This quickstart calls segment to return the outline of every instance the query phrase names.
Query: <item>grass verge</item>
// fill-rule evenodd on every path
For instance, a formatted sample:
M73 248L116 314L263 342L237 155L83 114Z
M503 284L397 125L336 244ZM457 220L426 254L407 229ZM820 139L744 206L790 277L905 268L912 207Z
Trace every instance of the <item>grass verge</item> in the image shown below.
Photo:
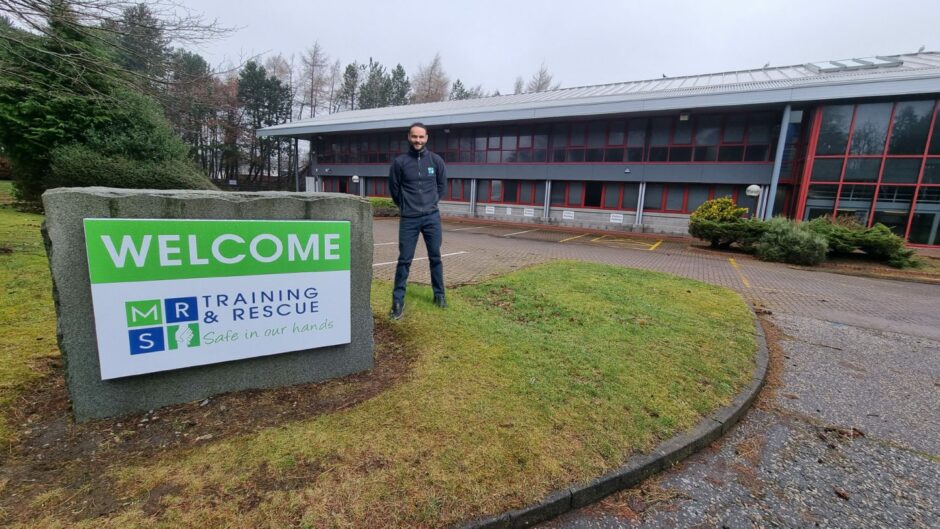
M684 428L731 399L751 375L755 345L751 315L739 297L730 291L662 274L561 261L451 291L446 312L432 306L430 288L411 287L404 319L385 337L397 347L379 347L380 354L408 354L411 370L383 393L347 407L189 446L153 451L145 456L109 459L96 468L80 456L60 468L18 457L15 448L4 464L23 471L24 483L36 477L32 470L58 475L43 488L6 481L0 487L17 505L0 513L0 521L25 527L437 527L535 502L551 490L600 475ZM52 340L48 276L35 227L27 237L25 227L39 224L39 218L2 210L3 235L23 231L22 251L2 256L19 261L3 268L17 271L18 304L5 305L4 344L17 323L29 330L4 350L4 413L9 414L16 398L38 375L33 360L50 352L39 336ZM385 313L391 285L376 281L372 290L375 314ZM86 502L106 497L104 509L89 510ZM91 456L104 445L85 447Z

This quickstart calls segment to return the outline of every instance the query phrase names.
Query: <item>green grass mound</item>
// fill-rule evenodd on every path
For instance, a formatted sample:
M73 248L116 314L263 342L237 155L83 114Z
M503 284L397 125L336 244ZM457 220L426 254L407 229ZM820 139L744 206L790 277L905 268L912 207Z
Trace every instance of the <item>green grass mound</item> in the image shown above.
M160 500L165 507L155 519L136 502L105 520L89 521L89 527L172 526L331 527L436 527L532 503L554 489L590 479L622 464L633 454L651 449L657 442L693 425L705 414L730 401L752 372L755 347L751 315L739 297L726 290L655 273L576 263L562 262L525 270L495 280L451 292L449 310L434 308L428 288L412 287L404 319L394 327L405 349L415 356L413 371L406 379L374 399L347 410L195 449L186 454L155 455L152 464L112 468L120 492L128 497L144 498L151 489L176 491ZM391 290L384 282L373 289L376 314L384 314ZM37 520L39 527L55 526L57 520Z

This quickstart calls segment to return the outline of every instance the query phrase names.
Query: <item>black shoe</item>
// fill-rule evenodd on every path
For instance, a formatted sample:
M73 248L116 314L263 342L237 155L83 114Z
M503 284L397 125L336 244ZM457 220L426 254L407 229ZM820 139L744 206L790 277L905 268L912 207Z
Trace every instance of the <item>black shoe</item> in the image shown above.
M435 295L434 298L434 304L440 308L445 309L448 307L445 296L443 295Z
M389 313L389 318L392 320L398 320L402 317L404 309L404 303L393 302L391 309Z

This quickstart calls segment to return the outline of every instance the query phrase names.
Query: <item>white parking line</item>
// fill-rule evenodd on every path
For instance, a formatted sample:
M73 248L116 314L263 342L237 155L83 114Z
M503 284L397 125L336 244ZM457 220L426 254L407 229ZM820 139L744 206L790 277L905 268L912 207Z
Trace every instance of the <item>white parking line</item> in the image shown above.
M504 237L508 237L516 235L528 233L536 231L538 231L538 229L529 229L531 230L527 230L508 234L504 235Z
M450 253L446 254L442 254L441 258L446 257L453 256L468 253L465 251L461 251L459 252ZM396 261L386 262L373 264L373 267L383 266L384 265L397 264L397 259ZM427 260L427 257L420 257L412 259L414 261Z
M461 231L475 229L484 228L487 226L478 226L476 227L469 227L456 229L450 230L448 231Z
M397 244L397 242L386 242L384 243L375 243L374 246L378 246L391 245Z

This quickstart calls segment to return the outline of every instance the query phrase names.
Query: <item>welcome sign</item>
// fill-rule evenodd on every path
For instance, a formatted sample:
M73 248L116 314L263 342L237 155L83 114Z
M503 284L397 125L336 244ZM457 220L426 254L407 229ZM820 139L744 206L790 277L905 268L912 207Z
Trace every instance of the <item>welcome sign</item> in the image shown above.
M144 219L83 219L102 380L107 379L350 343L350 222L339 221L165 220Z

